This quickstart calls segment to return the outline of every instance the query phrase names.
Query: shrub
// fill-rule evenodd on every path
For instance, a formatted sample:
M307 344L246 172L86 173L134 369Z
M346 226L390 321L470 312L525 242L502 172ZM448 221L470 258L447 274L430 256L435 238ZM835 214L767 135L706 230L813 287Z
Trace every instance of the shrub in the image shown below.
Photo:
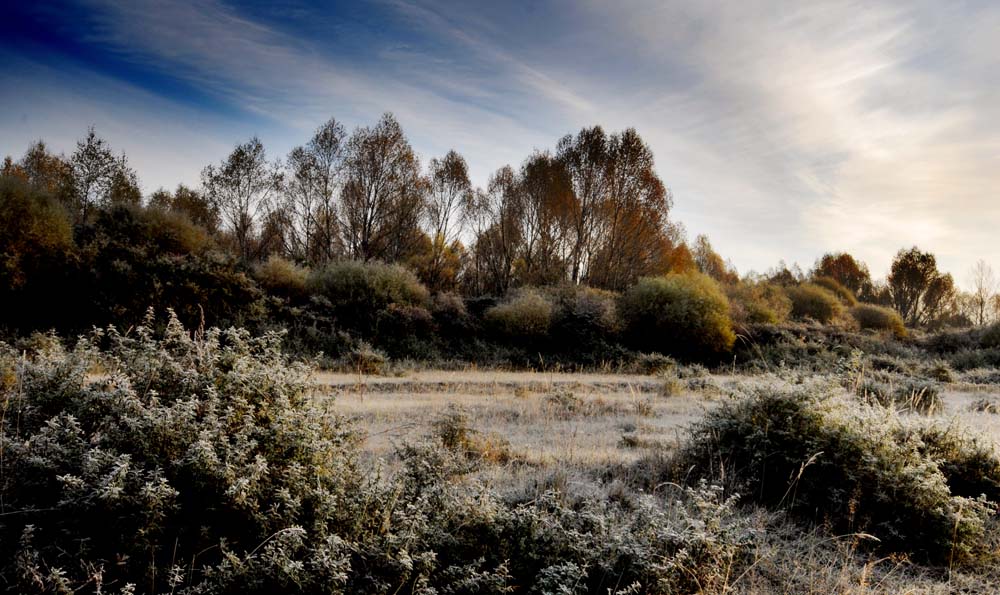
M713 410L691 430L689 441L681 452L679 469L696 468L701 476L725 472L732 488L765 504L788 509L801 519L829 524L834 532L870 532L882 541L880 546L890 551L910 552L936 562L969 560L982 553L984 524L996 504L974 499L979 488L960 488L973 481L986 478L973 468L992 469L997 463L995 455L986 456L956 434L949 435L948 448L931 448L900 429L904 421L889 409L859 406L820 394L820 390L805 387L789 392L772 392L762 388L739 400L728 402ZM944 472L950 463L963 471Z
M162 339L143 325L125 336L112 329L81 341L75 352L43 351L28 359L0 344L0 390L9 410L0 419L2 437L0 578L8 591L27 594L48 592L169 593L200 595L285 593L319 595L411 592L496 594L560 592L569 583L577 593L723 592L734 574L754 563L757 535L719 488L705 484L677 491L673 498L637 494L625 506L604 497L575 502L552 490L524 501L502 500L494 491L454 480L485 460L506 460L501 440L492 446L457 417L438 423L439 447L403 447L399 474L366 476L358 470L355 436L347 422L315 407L305 369L282 356L276 334L253 339L244 331L211 329L192 337L172 318Z
M862 398L878 404L884 407L894 407L906 411L912 411L927 414L932 414L941 410L943 404L937 383L911 378L894 378L885 374L878 374L871 378L866 379L857 386L857 394Z
M5 470L2 488L5 510L19 512L2 520L4 539L0 545L3 582L23 593L65 589L59 585L140 583L154 592L169 592L188 571L178 565L191 561L190 573L200 582L206 569L239 560L272 537L311 532L311 553L299 539L281 543L286 550L266 553L256 564L299 561L312 569L301 588L309 591L328 581L343 584L337 577L350 564L348 551L323 526L350 526L347 498L363 488L350 451L351 433L340 421L311 408L304 367L285 360L274 334L251 340L245 331L212 329L193 340L173 318L162 341L154 338L148 327L138 327L127 337L112 329L84 340L74 352L42 354L18 367L21 397L9 401L16 410L17 426L7 416L3 422L3 443ZM258 591L285 591L290 585L259 577ZM97 378L88 375L96 362L105 372ZM108 345L107 352L97 352L94 342Z
M985 330L980 337L980 346L987 349L993 349L1000 348L1000 323L994 323L985 329Z
M893 309L870 304L860 304L850 309L851 314L862 330L886 331L899 338L907 337L907 331L900 315Z
M426 307L429 303L429 293L412 272L400 266L376 263L346 262L332 263L311 273L306 284L312 293L325 299L338 323L347 328L367 333L374 332L378 313L393 304Z
M726 286L726 292L730 303L733 321L739 325L764 324L777 324L785 321L791 313L791 301L781 286L765 282L757 283L742 282Z
M619 325L616 303L616 295L611 292L584 286L571 285L554 288L550 292L555 305L552 324L552 334L557 348L570 351L598 348L617 333Z
M366 342L361 341L345 355L345 360L350 370L357 372L358 374L373 375L381 375L385 372L388 361L388 357L381 351L374 348Z
M419 306L397 304L393 303L377 315L375 337L376 342L394 357L412 357L426 361L434 358L432 343L435 327L432 315L427 309Z
M842 308L839 300L832 292L818 285L807 283L802 285L785 287L785 290L792 303L791 313L794 318L801 319L809 318L821 323L828 323L841 313Z
M431 304L431 312L435 321L445 333L465 331L472 323L472 319L461 296L450 292L442 292L434 295Z
M709 277L698 273L672 274L662 277L643 278L634 286L624 293L620 301L620 311L630 342L639 348L692 357L716 357L732 348L735 338L729 314L728 301L716 282Z
M1000 348L986 348L984 349L961 351L953 355L950 359L951 366L956 370L962 371L980 368L1000 368Z
M487 323L498 333L509 338L522 338L527 339L543 337L547 335L551 326L554 309L554 305L551 300L535 288L524 288L516 291L505 301L487 310L484 316Z
M281 257L272 255L264 262L253 268L253 277L267 293L296 301L303 299L307 294L307 281L309 273L307 269Z
M843 305L850 307L857 305L857 300L855 296L851 291L836 280L827 276L817 276L812 279L812 283L829 291L834 294Z

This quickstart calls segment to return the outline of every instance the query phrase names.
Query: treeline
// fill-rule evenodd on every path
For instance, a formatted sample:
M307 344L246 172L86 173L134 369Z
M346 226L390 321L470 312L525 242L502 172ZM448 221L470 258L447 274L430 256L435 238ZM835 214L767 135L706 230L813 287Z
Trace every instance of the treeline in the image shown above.
M161 189L143 198L135 170L91 129L69 157L54 154L40 141L17 160L7 156L0 174L0 250L1 325L18 334L51 327L68 334L111 322L126 326L141 321L147 309L173 308L186 323L233 324L255 328L288 327L303 348L337 352L359 337L399 354L420 356L427 352L468 355L468 343L456 349L451 338L474 335L491 344L522 344L536 351L550 341L553 352L590 344L595 352L612 353L623 347L664 352L726 353L736 335L755 325L805 319L904 335L907 327L986 325L1000 312L993 273L984 262L976 266L973 293L958 292L951 275L938 270L934 256L914 248L899 251L886 280L873 280L865 264L844 253L824 255L809 272L782 265L764 274L738 275L703 235L688 243L681 227L669 218L672 196L655 172L652 151L633 128L610 135L597 126L561 138L553 151L537 151L516 168L503 167L491 176L485 189L472 187L465 160L453 151L422 166L397 121L388 113L375 125L348 132L333 119L282 160L270 160L258 138L238 145L226 159L203 169L201 188Z

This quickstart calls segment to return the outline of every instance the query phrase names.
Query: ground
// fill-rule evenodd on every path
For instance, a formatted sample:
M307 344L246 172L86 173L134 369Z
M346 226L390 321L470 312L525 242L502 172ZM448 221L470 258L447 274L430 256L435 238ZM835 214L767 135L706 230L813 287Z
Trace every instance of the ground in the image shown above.
M487 461L475 477L500 492L528 498L552 487L584 498L624 488L607 478L641 472L634 464L669 451L682 439L686 426L748 384L790 384L809 378L794 373L750 375L712 374L680 367L679 373L641 375L520 372L481 370L405 372L393 377L318 372L315 376L320 396L333 410L354 419L366 435L362 447L370 464L394 466L393 450L406 443L417 443L435 434L436 424L449 412L460 411L484 446ZM804 593L992 593L990 573L959 574L939 569L927 570L900 559L867 557L857 554L858 540L849 536L831 537L820 529L807 532L792 524L775 523L773 516L759 519L762 529L771 532L771 551L751 567L734 592L751 593L799 592ZM942 384L942 408L931 416L941 424L959 425L984 436L1000 448L1000 414L981 404L1000 404L1000 385ZM835 391L842 378L832 375L826 378ZM510 456L490 456L501 450ZM665 491L676 486L654 486Z

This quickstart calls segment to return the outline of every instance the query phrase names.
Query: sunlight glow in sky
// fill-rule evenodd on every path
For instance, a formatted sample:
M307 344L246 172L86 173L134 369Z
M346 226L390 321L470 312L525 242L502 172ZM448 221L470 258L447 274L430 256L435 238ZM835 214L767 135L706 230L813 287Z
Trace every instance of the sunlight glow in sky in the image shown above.
M395 113L424 163L454 147L468 159L475 183L482 185L499 166L519 163L535 149L552 148L560 136L597 123L612 131L633 125L654 149L659 173L675 196L673 219L683 222L691 237L702 232L742 271L767 269L782 259L809 267L823 252L846 250L867 261L875 277L884 275L896 250L915 244L938 255L939 265L966 286L971 265L981 257L1000 270L1000 196L1000 2L922 2L570 2L335 2L227 3L219 1L81 0L8 5L0 31L0 155L20 157L32 141L44 138L54 150L69 152L90 125L130 158L147 192L181 182L197 185L201 168L224 157L234 144L257 134L275 159L308 140L313 130L332 115L351 127L375 122L384 110Z

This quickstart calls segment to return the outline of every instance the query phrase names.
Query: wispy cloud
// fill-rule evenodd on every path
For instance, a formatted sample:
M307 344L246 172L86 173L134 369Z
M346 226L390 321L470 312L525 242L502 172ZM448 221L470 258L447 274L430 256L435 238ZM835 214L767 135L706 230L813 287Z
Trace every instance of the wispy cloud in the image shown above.
M165 153L194 180L203 162L220 158L229 145L258 132L275 154L285 152L330 115L353 125L371 122L384 110L394 111L425 158L455 148L466 155L478 183L500 165L519 162L534 149L551 147L560 135L597 122L611 129L634 125L653 146L661 174L676 196L676 215L694 233L705 232L742 269L763 269L783 258L809 264L824 251L849 249L870 262L874 273L884 272L895 249L915 243L934 252L960 276L979 256L1000 264L1000 250L991 233L1000 223L993 193L1000 182L1000 47L1000 8L995 4L835 0L792 4L772 2L629 2L472 4L433 0L416 3L388 0L357 6L368 21L298 9L281 21L215 0L116 3L109 0L83 0L87 9L79 41L128 63L182 80L229 107L228 123L206 122L207 112L158 96L155 90L81 70L67 81L65 68L22 69L20 79L37 104L2 89L36 125L55 110L77 136L88 121L115 121L126 139L130 126L164 140L153 146L137 137L124 147L141 162L156 163ZM9 111L0 116L0 139L26 128ZM93 80L114 92L93 93ZM40 126L36 137L55 127Z

